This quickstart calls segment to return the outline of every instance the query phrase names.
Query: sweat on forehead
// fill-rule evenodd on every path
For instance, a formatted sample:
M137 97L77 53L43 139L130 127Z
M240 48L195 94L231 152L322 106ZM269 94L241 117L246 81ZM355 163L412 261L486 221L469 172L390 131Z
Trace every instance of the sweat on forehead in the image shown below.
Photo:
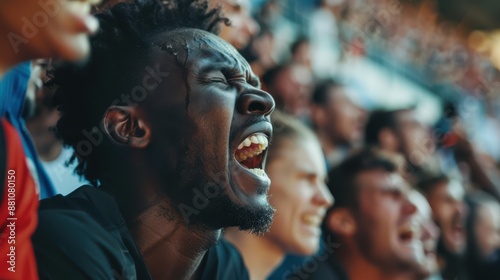
M247 61L241 56L235 48L214 34L199 29L189 28L180 28L154 35L153 40L153 45L157 46L162 51L166 52L184 64L194 59L210 59L212 62L227 63L235 68L244 69L251 69Z

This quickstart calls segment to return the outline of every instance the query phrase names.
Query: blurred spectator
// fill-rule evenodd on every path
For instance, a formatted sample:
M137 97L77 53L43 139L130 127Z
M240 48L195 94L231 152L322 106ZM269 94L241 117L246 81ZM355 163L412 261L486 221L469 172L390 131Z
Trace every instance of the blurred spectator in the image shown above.
M30 63L26 62L16 66L7 73L0 84L0 116L4 117L18 132L20 136L26 157L27 164L32 172L36 187L36 193L41 199L49 197L55 194L53 185L46 173L38 157L30 135L25 126L25 122L24 118L33 112L34 104L34 99L26 96L28 85L28 81L30 77L31 68Z
M252 69L257 76L261 77L267 71L275 66L276 66L277 60L276 56L272 51L275 47L276 42L276 38L270 30L266 28L262 28L261 33L257 36L253 40L246 51L241 54L248 60L251 65Z
M225 237L238 248L243 257L251 279L266 279L284 258L286 254L311 255L318 251L321 233L320 226L326 211L333 203L332 197L325 184L326 178L326 169L321 150L318 140L310 130L292 117L274 112L272 118L274 130L273 142L270 148L266 165L266 171L272 183L269 191L269 202L275 207L276 211L270 231L261 236L256 236L250 233L239 231L233 228L226 231Z
M418 227L415 231L416 236L420 238L422 247L420 251L416 246L417 261L415 270L411 278L416 279L437 280L441 279L437 262L436 247L439 235L439 230L433 220L432 215L432 210L428 202L424 196L416 190L412 190L409 195L409 199L417 207L417 213L413 216L414 222L413 226Z
M402 279L414 270L422 247L420 239L415 234L418 229L412 225L412 219L417 210L415 206L408 198L409 187L399 173L399 164L394 158L374 150L365 149L351 156L330 172L328 186L336 200L334 205L328 212L323 225L327 244L332 244L332 239L339 244L335 251L331 250L327 251L328 259L320 262L318 270L312 273L312 279L339 279L362 280L368 279L379 280ZM327 270L335 275L325 276ZM339 263L342 267L343 271L339 271Z
M293 64L302 66L308 69L312 70L311 51L311 45L310 40L306 37L299 37L291 46L290 50L291 52L291 63Z
M500 171L498 167L491 157L484 153L479 152L477 148L470 141L462 128L458 126L454 128L453 133L456 139L456 143L453 150L455 158L459 165L466 168L466 177L473 183L475 187L489 193L499 200L500 200Z
M467 263L470 270L471 279L492 280L498 279L500 275L500 204L495 198L488 194L481 191L476 191L467 196L467 200L469 208L469 216L467 224L468 249L467 256Z
M285 13L287 8L288 0L268 0L263 6L257 15L257 19L261 24L261 25L270 31L274 38L273 49L266 50L267 52L271 52L276 61L281 64L289 59L290 51L290 46L296 39L298 35L297 30L300 28L296 24L286 17Z
M262 77L265 89L272 95L275 100L277 108L293 116L307 121L310 117L309 107L313 82L311 73L306 68L295 65L288 64L277 66L267 71Z
M456 104L447 102L445 105L442 119L438 122L434 131L439 148L437 154L440 162L441 170L447 174L451 174L462 177L466 182L471 182L473 187L488 192L500 201L500 171L496 165L493 158L495 150L487 146L483 141L481 146L473 144L468 135L467 125L463 116L460 116ZM483 134L493 141L498 141L496 136L500 134L495 133L494 125L495 121L489 117L482 120L483 125L486 124L491 126L487 133ZM486 130L488 127L482 127L481 130Z
M221 24L221 30L219 36L228 42L240 51L246 48L253 37L259 33L259 25L250 14L250 0L209 0L212 7L219 5L221 5L225 17L229 19L229 25Z
M340 15L341 10L344 9L347 1L341 0L320 0L320 6L311 16L311 20L309 30L309 35L311 39L312 57L313 73L320 78L330 78L335 75L335 73L340 57L342 47L340 43L337 19Z
M68 1L0 1L0 36L5 39L0 40L0 118L2 134L0 138L0 198L0 213L2 221L0 228L1 279L37 279L37 271L31 242L31 238L36 226L37 220L38 192L42 197L51 195L53 190L37 158L33 145L25 128L22 113L28 79L30 75L29 65L25 63L13 69L4 76L5 72L16 64L35 58L55 56L60 58L74 61L84 58L90 49L87 35L98 28L97 20L89 14L91 4L96 4L100 0ZM16 240L6 238L12 237L13 232ZM14 222L6 218L15 218Z
M435 147L434 141L431 137L430 130L419 121L416 112L412 107L407 109L391 110L378 110L371 113L368 119L365 130L365 144L378 147L385 151L398 154L399 153L403 155L409 165L410 171L414 169L418 170L431 163Z
M346 87L342 84L334 80L327 80L316 86L312 96L312 102L311 117L316 134L319 138L322 145L323 152L330 168L332 168L345 158L350 149L362 140L363 136L366 114L364 110L352 101L348 94Z
M37 153L46 172L54 186L55 194L67 194L86 182L73 172L76 166L76 160L68 165L68 162L73 154L73 149L68 147L64 147L60 139L57 139L55 132L52 130L55 126L59 118L59 112L53 108L51 100L53 97L49 89L42 85L47 82L46 71L48 61L44 60L32 61L32 69L27 91L27 99L34 99L34 103L33 113L29 114L26 121L26 126L30 133L35 145Z
M99 3L99 0L72 1L68 0L56 1L31 1L0 1L0 35L7 40L0 41L0 75L9 68L19 63L30 59L57 56L61 58L74 61L85 57L89 50L87 34L96 31L98 27L97 19L89 15L90 5Z
M469 279L468 273L465 263L466 236L465 223L467 208L464 202L465 191L463 185L458 181L450 178L443 174L431 175L426 176L422 174L418 187L426 197L432 209L434 220L440 229L441 235L438 244L438 262L443 279Z

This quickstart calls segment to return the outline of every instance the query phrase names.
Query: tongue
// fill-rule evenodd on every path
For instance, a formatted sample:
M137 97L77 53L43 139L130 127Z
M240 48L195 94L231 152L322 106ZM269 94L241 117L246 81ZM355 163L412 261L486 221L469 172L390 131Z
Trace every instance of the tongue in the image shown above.
M251 158L248 158L248 159L241 162L240 163L245 167L249 169L258 168L260 168L261 156L262 155L258 155Z

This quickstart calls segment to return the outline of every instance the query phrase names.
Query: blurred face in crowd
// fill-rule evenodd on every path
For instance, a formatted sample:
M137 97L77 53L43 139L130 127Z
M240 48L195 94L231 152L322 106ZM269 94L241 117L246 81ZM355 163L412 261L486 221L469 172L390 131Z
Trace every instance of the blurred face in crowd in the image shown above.
M292 115L297 116L304 114L308 110L312 87L312 78L311 73L307 68L295 66L291 66L286 68L278 74L270 89L271 94L279 95L279 98L283 100L285 109L286 112Z
M420 277L418 278L426 278L433 274L438 272L438 268L436 256L436 246L439 235L439 231L432 218L432 211L429 204L423 195L416 191L411 191L409 198L412 203L417 207L417 213L413 216L412 225L414 228L414 233L413 238L421 241L421 248L416 248L415 253L416 267L416 271Z
M326 168L320 145L316 139L292 139L280 141L277 146L271 147L279 150L273 160L268 162L266 170L272 182L270 192L270 202L275 207L276 211L270 231L263 237L270 239L281 247L284 252L303 255L310 255L318 251L321 232L320 226L326 211L333 204L333 199L325 184L326 176Z
M411 223L416 211L416 207L408 198L409 187L402 177L397 173L389 173L379 169L362 171L357 178L357 184L359 188L358 199L358 205L353 214L355 221L355 230L352 238L356 245L367 260L385 270L392 270L405 269L412 266L415 261L415 250L421 249L421 241L413 238L416 230Z
M43 104L43 100L47 97L46 90L43 86L44 82L48 80L46 73L46 71L49 60L45 59L38 59L31 61L31 70L30 77L28 81L25 99L24 109L24 115L26 119L35 115L39 115L39 110Z
M400 150L412 164L418 166L426 162L434 151L434 142L431 137L429 129L426 127L419 121L415 110L408 110L397 113L397 130L399 134L400 144Z
M260 28L257 22L253 18L250 13L250 0L211 0L211 4L215 6L220 3L224 12L224 16L230 20L231 24L230 26L223 25L219 36L235 47L236 49L241 50L245 48L249 43L252 37L253 37L258 33Z
M495 251L500 250L500 207L499 203L495 202L487 202L480 206L479 206L474 227L475 232L476 236L476 241L478 245L479 252L484 259L490 257Z
M48 89L43 87L43 84L47 79L45 70L48 62L43 59L40 59L32 61L30 80L29 78L26 96L25 109L27 114L26 125L35 143L38 154L42 160L53 160L44 157L54 146L60 143L60 142L55 133L49 129L55 126L60 116L57 110L49 108L50 104L49 101L51 97Z
M141 109L137 114L142 117L138 125L148 126L150 130L138 135L150 134L146 150L147 162L154 163L152 172L159 177L166 196L184 210L184 218L218 228L230 226L240 226L244 229L262 231L270 224L273 211L268 202L267 197L270 181L263 169L268 141L272 133L269 115L274 110L274 101L269 94L261 90L258 79L252 72L248 64L233 47L211 33L194 29L181 29L155 35L149 58L166 80L157 84L154 95L141 103ZM192 199L198 191L211 199L202 208ZM119 127L127 116L121 115L120 110L114 110ZM153 77L147 75L149 84L155 82ZM194 207L200 211L189 211Z
M464 198L465 192L463 186L458 181L451 181L449 182L443 182L433 187L427 198L432 209L434 219L441 231L441 238L447 250L456 254L461 254L465 250L466 241L464 224L466 215L466 207L464 203Z
M271 68L276 65L276 60L273 52L269 51L275 49L276 41L275 36L269 31L265 31L260 34L256 37L252 43L252 49L254 53L258 60L252 63L256 70L254 71L260 71L261 75L266 70Z
M78 60L84 58L88 53L90 48L87 36L98 29L98 21L90 13L91 5L97 4L101 0L85 0L81 1L65 0L45 0L39 1L28 0L24 1L0 1L0 34L4 39L5 45L0 46L0 52L5 53L12 53L20 56L10 56L20 61L33 58L46 57L58 57L69 60Z
M292 57L293 62L310 68L311 66L311 49L310 42L308 41L302 41L297 47Z
M337 144L352 144L361 140L363 136L364 127L366 118L365 111L353 102L344 88L338 87L331 87L328 100L323 108L326 117L323 121L327 131L333 142Z

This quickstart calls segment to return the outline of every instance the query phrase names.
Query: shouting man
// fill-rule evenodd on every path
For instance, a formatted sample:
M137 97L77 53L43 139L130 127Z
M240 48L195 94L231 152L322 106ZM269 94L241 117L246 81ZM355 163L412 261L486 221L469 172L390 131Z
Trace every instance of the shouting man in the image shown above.
M39 214L40 225L33 239L41 278L62 279L131 279L247 279L248 275L239 256L233 247L219 240L222 228L233 226L257 233L267 232L274 211L266 199L270 181L263 170L268 142L272 132L269 116L275 103L269 94L261 90L259 82L247 63L234 48L210 32L222 21L218 10L209 10L206 2L197 0L168 2L152 0L139 0L129 3L121 3L99 14L101 30L92 40L92 56L85 66L58 66L51 71L52 81L57 87L56 102L62 113L57 129L65 144L75 148L74 159L78 161L77 172L98 187L83 186L66 197L59 196L42 202Z

